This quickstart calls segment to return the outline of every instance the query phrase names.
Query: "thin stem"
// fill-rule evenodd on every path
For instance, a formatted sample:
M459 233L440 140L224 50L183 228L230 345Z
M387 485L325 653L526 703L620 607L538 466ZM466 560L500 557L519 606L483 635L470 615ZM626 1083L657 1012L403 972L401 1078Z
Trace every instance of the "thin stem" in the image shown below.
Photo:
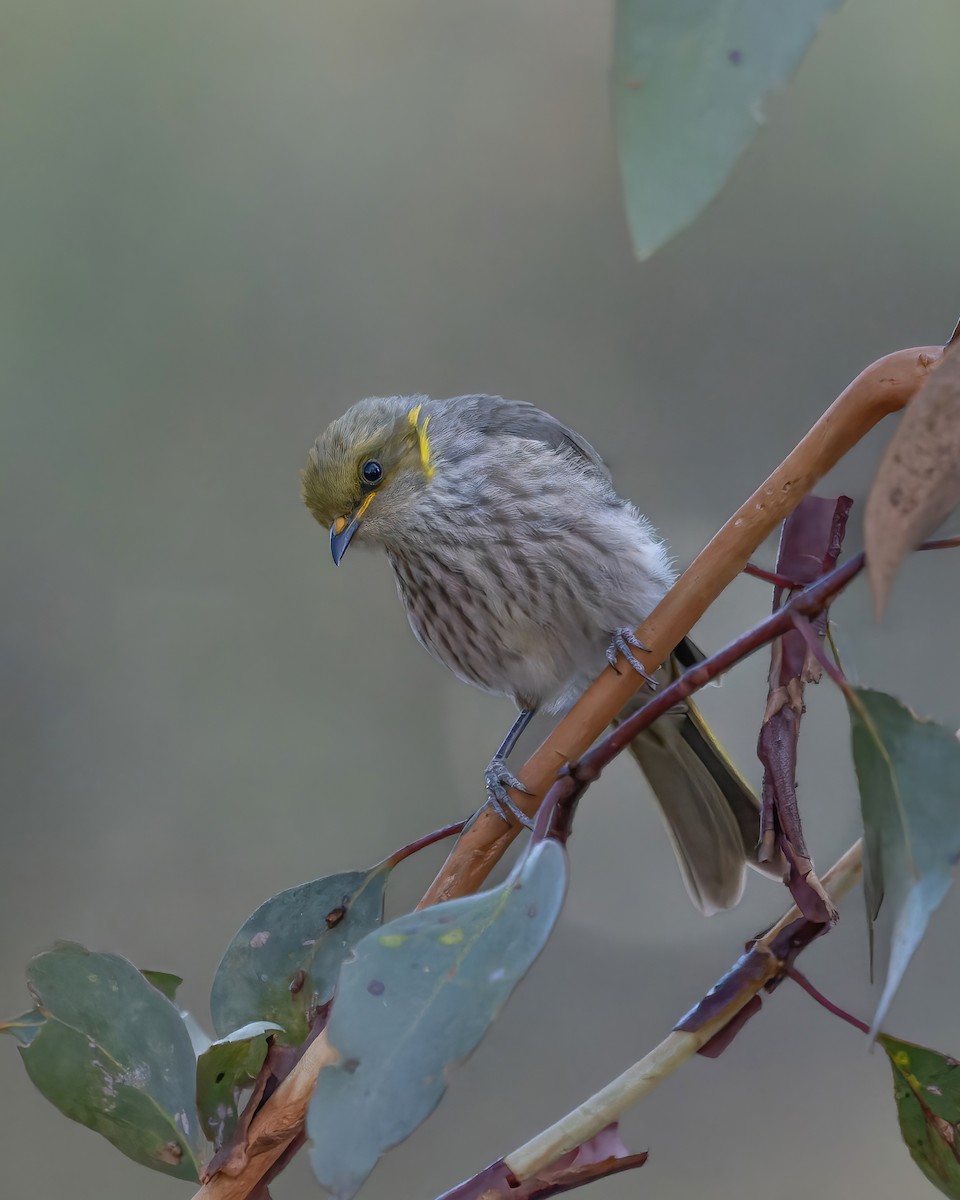
M955 536L929 540L921 544L916 548L919 550L936 550L954 548L960 547L960 535L953 535Z
M870 1026L831 1001L824 995L797 969L789 964L785 969L785 975L795 982L824 1008L831 1013L850 1024L864 1034L870 1034Z
M749 561L743 569L743 573L779 588L789 591L795 590L803 585L796 582L774 571L767 570Z
M387 860L394 866L416 853L436 843L461 833L472 817L469 817L447 825L410 842L397 850Z
M813 629L808 618L803 616L795 616L793 622L794 627L803 638L807 646L826 672L842 691L847 692L850 685L841 671L826 653L820 640Z

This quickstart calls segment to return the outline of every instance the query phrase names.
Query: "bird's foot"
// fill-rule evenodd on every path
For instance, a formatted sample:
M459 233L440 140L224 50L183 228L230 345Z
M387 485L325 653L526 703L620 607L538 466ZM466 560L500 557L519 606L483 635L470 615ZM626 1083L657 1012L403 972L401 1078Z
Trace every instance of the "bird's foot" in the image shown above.
M654 691L657 686L657 681L651 677L633 653L634 649L645 652L650 649L639 641L631 629L624 627L614 632L606 652L606 659L619 675L618 656L622 655L626 661L644 680Z
M505 759L494 755L485 772L485 784L488 806L492 807L507 823L511 823L511 816L528 829L533 829L533 820L515 805L509 794L511 788L528 795L532 794L507 767Z

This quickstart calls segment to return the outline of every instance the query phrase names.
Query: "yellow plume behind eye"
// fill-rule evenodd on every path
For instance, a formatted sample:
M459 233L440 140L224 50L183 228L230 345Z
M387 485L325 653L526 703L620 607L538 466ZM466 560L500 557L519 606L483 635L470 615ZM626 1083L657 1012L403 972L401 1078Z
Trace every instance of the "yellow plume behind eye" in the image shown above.
M419 419L422 405L418 404L407 413L408 421L417 434L420 456L424 471L428 477L432 477L435 472L431 457L431 451L427 430L431 417L426 417L420 426Z

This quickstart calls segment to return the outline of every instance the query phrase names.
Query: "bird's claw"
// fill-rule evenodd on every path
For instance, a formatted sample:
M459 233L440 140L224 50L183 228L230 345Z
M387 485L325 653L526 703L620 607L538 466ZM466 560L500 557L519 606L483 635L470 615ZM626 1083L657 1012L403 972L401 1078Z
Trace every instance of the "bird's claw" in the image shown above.
M526 828L533 829L533 820L515 805L509 794L509 789L514 789L525 794L532 794L528 788L508 769L505 760L496 755L491 761L485 772L485 785L488 805L508 823L512 823L511 816Z
M606 659L613 668L619 675L618 656L622 655L628 664L641 676L651 689L656 689L657 682L645 669L633 653L633 648L646 653L650 649L639 641L631 629L625 627L616 630L613 634L606 652Z

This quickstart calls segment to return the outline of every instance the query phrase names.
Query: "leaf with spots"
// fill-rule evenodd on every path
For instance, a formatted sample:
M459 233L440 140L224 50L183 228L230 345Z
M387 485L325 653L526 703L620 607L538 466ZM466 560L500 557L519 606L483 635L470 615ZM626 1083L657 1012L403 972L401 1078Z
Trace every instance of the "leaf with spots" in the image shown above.
M902 1137L915 1163L930 1182L946 1196L960 1200L960 1062L922 1046L880 1035L879 1040L889 1058L893 1072L894 1092Z
M825 13L839 6L839 0L690 0L617 0L615 22L614 111L621 172L628 222L636 255L644 260L695 219L716 195L763 121L761 106L768 92L785 84L802 59Z
M920 719L894 697L872 689L848 688L846 695L851 721L852 749L859 787L864 833L864 891L873 944L873 926L884 901L895 911L887 976L870 1035L874 1035L883 1019L932 914L941 903L952 883L960 853L960 823L957 818L957 799L960 788L960 743L951 731L933 721Z
M882 614L894 579L905 557L939 525L960 500L960 349L955 347L947 352L910 402L876 472L867 501L864 520L864 540L868 572L877 616Z
M251 1021L271 1021L283 1027L277 1039L287 1044L299 1044L307 1035L313 1012L332 998L341 963L356 943L382 922L385 885L392 865L388 860L367 871L344 872L295 886L265 901L242 926L226 950L215 976L210 1003L214 1027L220 1038Z
M195 1058L185 1026L174 1005L127 960L112 954L95 954L76 944L64 943L32 960L28 970L28 986L37 1006L33 1013L5 1025L18 1038L25 1067L34 1085L67 1116L102 1134L127 1156L144 1165L182 1179L197 1180L205 1146L195 1110Z
M341 1200L353 1197L384 1151L409 1135L432 1112L446 1088L449 1067L469 1055L543 947L560 912L568 873L564 850L555 840L534 843L502 886L474 896L454 900L399 917L362 940L343 967L326 1035L341 1059L321 1072L307 1115L313 1168L321 1184Z
M202 1127L208 1139L219 1149L232 1133L237 1121L239 1093L251 1086L260 1071L268 1049L267 1035L281 1031L279 1026L270 1022L256 1022L241 1028L210 1044L198 1057L196 1072L196 1101Z

